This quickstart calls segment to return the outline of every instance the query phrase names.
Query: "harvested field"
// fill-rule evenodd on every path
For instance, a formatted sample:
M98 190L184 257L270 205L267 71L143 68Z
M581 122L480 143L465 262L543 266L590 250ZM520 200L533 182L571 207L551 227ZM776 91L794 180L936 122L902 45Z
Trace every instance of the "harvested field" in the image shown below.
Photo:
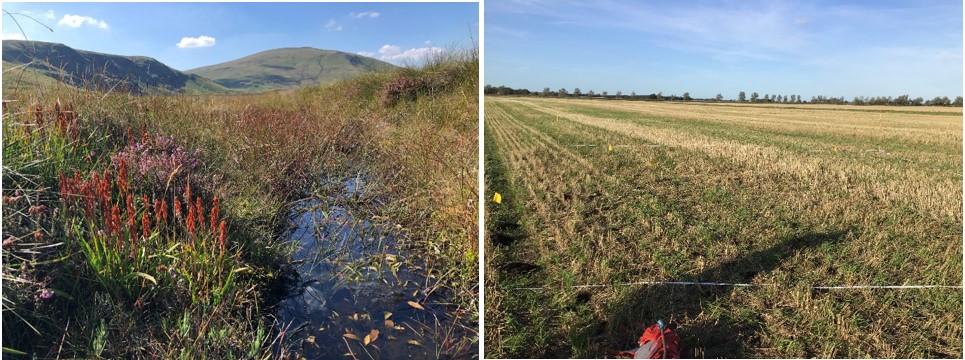
M687 357L962 357L962 288L815 290L812 286L885 285L962 285L962 108L931 108L643 102L490 97L486 99L486 197L500 191L503 203L487 203L486 276L486 348L488 357L602 357L606 351L632 349L644 326L661 319L676 324ZM751 287L626 285L646 281L699 281L756 284Z

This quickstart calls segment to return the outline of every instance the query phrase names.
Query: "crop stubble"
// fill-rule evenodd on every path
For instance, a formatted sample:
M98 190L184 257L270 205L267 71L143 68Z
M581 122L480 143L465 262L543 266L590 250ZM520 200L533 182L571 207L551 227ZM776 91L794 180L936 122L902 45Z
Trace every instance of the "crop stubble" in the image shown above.
M499 303L487 313L487 356L601 356L604 351L631 347L637 325L660 319L676 321L692 356L768 356L877 357L961 356L961 290L812 292L808 285L897 284L961 285L962 130L961 113L947 110L910 113L875 107L748 106L643 102L487 98L487 130L522 204L519 217L528 237L504 248L486 244L498 256L487 258L487 304ZM583 284L611 284L651 280L727 281L778 284L774 287L704 291L617 286L589 291L565 287ZM538 274L512 274L498 269L508 259L528 259L540 267ZM536 336L516 317L541 318L549 333ZM520 283L551 288L541 294L524 294Z

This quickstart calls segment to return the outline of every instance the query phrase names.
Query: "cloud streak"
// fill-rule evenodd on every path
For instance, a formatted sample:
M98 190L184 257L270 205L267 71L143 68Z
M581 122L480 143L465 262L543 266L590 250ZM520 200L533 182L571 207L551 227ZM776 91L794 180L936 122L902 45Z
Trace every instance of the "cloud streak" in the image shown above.
M387 44L378 49L379 58L384 61L397 63L416 62L426 60L436 55L440 54L445 51L443 48L428 46L429 47L411 48L407 50L402 50L399 46Z
M91 26L105 30L109 28L108 24L104 20L99 20L89 16L74 15L70 14L66 14L58 21L58 25L73 28L79 28L85 25ZM52 10L49 14L53 16Z
M337 23L334 19L330 19L326 24L324 27L327 31L342 31L343 27Z
M183 37L177 45L178 48L189 48L210 47L216 45L216 39L213 37L203 35L198 37Z
M2 40L26 40L23 34L18 32L13 32L15 33L2 33Z
M350 16L353 18L359 19L364 18L377 18L381 15L380 14L379 12L370 11L366 11L364 12L356 13L351 11Z

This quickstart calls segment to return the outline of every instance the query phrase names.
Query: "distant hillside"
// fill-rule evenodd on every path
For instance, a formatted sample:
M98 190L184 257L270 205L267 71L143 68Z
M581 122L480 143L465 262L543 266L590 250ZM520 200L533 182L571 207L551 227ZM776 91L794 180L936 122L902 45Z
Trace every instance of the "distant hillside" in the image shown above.
M140 56L121 56L74 49L62 44L35 41L3 40L3 66L6 71L10 65L16 66L27 64L30 69L54 79L62 79L68 84L78 87L90 87L103 90L128 91L134 93L226 93L231 91L203 77L178 71L152 58Z
M23 65L24 64L15 64L4 61L2 62L3 76L3 89L31 89L41 87L56 86L60 81L39 71Z
M358 76L365 73L396 69L394 65L364 56L337 51L304 47L302 48L284 48L265 51L232 61L188 70L186 72L203 76L227 88L240 91L262 91L289 88L306 85L326 84Z

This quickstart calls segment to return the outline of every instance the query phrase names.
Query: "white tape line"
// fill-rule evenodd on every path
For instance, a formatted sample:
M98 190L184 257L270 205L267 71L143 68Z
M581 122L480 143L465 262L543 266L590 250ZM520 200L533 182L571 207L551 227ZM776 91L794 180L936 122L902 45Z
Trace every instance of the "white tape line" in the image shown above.
M656 145L644 144L640 145L624 144L615 144L611 147L632 147L636 146L641 147L660 147L664 145ZM574 147L594 147L607 146L603 144L568 144L565 146Z
M726 283L716 282L693 282L666 281L662 282L644 282L622 283L609 285L607 284L594 284L570 286L564 287L575 289L594 288L623 286L646 285L665 285L688 286L715 286L738 287L762 287L779 286L776 284ZM810 286L811 289L824 290L857 289L923 289L942 288L961 289L962 285L851 285L849 286ZM549 290L549 287L520 287L513 290Z
M569 286L565 288L574 288L578 289L587 288L596 288L607 287L624 286L647 285L667 285L690 286L719 286L742 287L775 286L775 284L761 284L739 283L700 282L679 282L675 281L663 282L654 282L650 281L647 282L619 283L610 285L606 284L593 284ZM548 287L522 287L520 288L515 288L515 290L548 290Z
M884 285L880 286L870 285L855 285L853 286L814 286L811 288L824 290L845 289L915 289L938 288L962 288L962 286L946 285Z

